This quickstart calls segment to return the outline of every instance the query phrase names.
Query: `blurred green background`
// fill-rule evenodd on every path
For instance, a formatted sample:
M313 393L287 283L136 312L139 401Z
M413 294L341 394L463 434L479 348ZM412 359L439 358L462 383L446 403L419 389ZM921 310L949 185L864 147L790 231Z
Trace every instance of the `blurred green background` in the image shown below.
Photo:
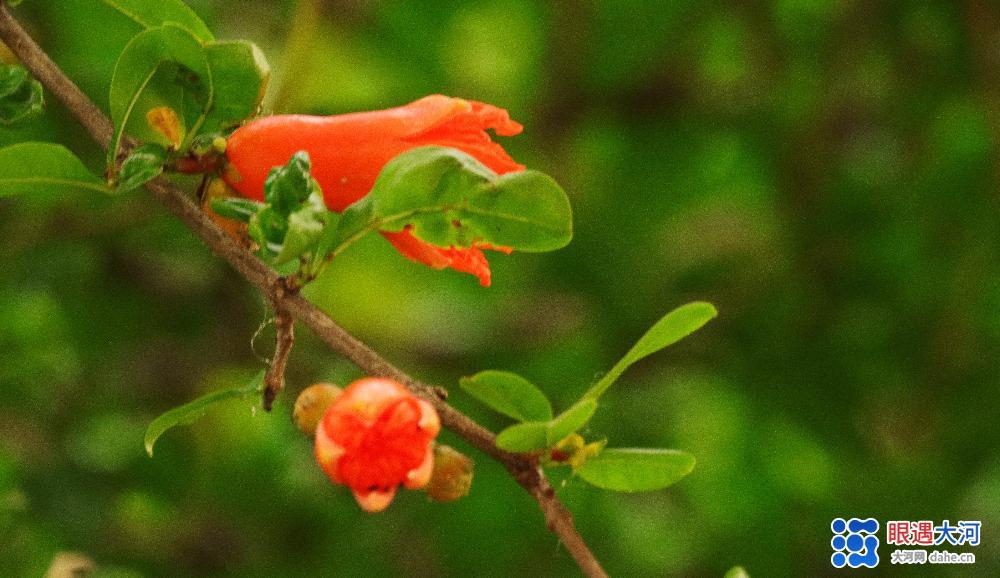
M695 472L671 490L639 495L608 494L571 478L560 488L583 533L612 576L718 576L737 563L759 576L830 575L830 519L839 517L984 521L974 568L889 568L887 545L877 574L1000 575L1000 429L996 389L1000 358L1000 244L997 140L1000 128L1000 5L990 2L817 0L532 2L190 1L219 38L249 38L261 44L275 71L266 109L324 114L396 106L436 92L494 102L527 126L523 135L502 142L519 161L555 175L575 204L576 239L557 254L493 256L494 286L483 290L471 276L430 270L403 259L376 235L346 253L308 294L345 326L414 375L451 387L453 404L495 430L507 424L455 388L457 378L489 367L518 371L541 385L563 408L663 313L690 299L710 299L722 315L693 337L634 368L614 387L586 433L617 446L678 447L698 456ZM320 379L348 382L359 372L302 331L289 372L290 388L269 416L238 403L165 436L151 460L142 449L143 428L158 413L213 389L242 384L261 367L273 333L250 340L267 313L259 296L143 192L114 200L94 197L0 199L0 559L4 575L41 576L58 552L77 551L96 561L102 576L575 575L575 564L546 529L536 505L495 464L446 433L443 439L477 458L476 480L469 498L442 506L405 491L385 514L365 515L343 489L330 485L312 459L310 444L289 422L290 405L299 388ZM51 54L92 97L103 104L117 53L135 31L127 20L86 0L30 1L17 10ZM30 138L64 142L99 170L102 154L54 103L43 120L16 130L0 129L0 145Z

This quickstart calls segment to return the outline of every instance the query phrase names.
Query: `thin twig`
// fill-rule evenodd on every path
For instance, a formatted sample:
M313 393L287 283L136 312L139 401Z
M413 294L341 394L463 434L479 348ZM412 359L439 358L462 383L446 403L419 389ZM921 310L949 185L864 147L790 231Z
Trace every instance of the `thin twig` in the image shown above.
M528 456L508 452L496 447L494 434L448 404L436 393L440 389L415 380L345 330L300 294L292 293L282 299L287 311L309 328L334 351L344 356L370 375L390 377L404 384L435 407L443 424L476 448L500 462L512 476L538 503L549 529L556 534L585 575L593 577L607 576L575 527L572 516L559 500L536 460ZM109 118L65 75L10 14L4 0L0 0L0 37L39 81L62 102L98 143L107 148L111 141L113 126ZM190 229L219 257L225 260L242 276L273 300L278 274L231 238L200 210L183 191L161 176L146 185L153 195Z
M263 409L269 412L276 397L284 387L285 383L284 375L288 360L295 340L294 329L294 318L285 306L285 297L294 290L289 287L285 277L281 277L273 289L272 302L275 313L276 342L272 360L264 378Z

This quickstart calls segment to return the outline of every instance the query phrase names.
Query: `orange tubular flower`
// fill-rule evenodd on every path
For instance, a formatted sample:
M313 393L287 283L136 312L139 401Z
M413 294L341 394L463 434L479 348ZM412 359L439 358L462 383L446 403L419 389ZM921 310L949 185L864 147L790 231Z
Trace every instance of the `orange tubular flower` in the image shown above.
M315 450L317 461L332 481L350 488L360 506L368 512L382 511L390 504L399 485L414 489L425 487L431 478L434 460L433 445L440 428L439 416L429 403L416 397L396 381L384 378L364 378L350 384L327 410L316 429Z
M483 103L438 95L431 95L404 106L386 110L321 117L300 115L280 115L262 118L238 129L229 139L226 153L231 166L225 177L229 185L247 197L263 201L264 182L271 168L285 164L294 153L301 150L309 152L313 165L313 174L323 190L326 205L331 210L340 212L369 193L383 166L398 154L419 146L435 145L456 148L474 157L498 174L524 170L524 166L514 161L486 132L490 128L498 135L511 136L521 132L524 127L511 119L505 110ZM476 275L483 286L490 286L490 269L481 249L501 250L510 253L509 249L480 244L468 249L436 247L422 241L405 231L382 233L404 256L437 269L448 267Z

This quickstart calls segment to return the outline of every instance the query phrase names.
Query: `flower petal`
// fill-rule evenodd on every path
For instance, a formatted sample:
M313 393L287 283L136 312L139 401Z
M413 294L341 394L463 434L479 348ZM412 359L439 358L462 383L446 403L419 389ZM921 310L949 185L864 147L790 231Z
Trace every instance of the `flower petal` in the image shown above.
M361 508L368 512L374 513L383 511L390 505L396 492L396 488L394 487L385 491L380 491L376 490L363 493L357 490L353 491L354 497Z
M441 248L421 240L412 235L408 227L402 231L396 232L382 232L383 236L404 256L416 262L424 264L435 269L442 269L447 267L476 276L482 286L489 287L491 283L491 273L487 259L479 247L493 249L493 247L485 244L478 247L464 248ZM496 249L509 254L511 250L505 247Z
M440 420L437 412L431 404L423 400L417 400L421 415L418 423L418 427L423 430L432 437L436 437L440 430Z
M332 439L322 420L317 427L315 438L315 454L318 462L326 474L336 483L342 483L338 471L338 465L341 458L346 450Z
M422 111L426 124L406 135L405 139L415 145L435 145L456 148L471 155L498 174L525 170L525 166L515 162L500 145L492 141L486 130L491 129L498 135L513 136L523 131L523 126L510 118L506 110L484 103L436 95L431 95L404 107Z
M418 467L408 472L404 481L404 486L409 489L417 489L425 487L429 482L433 473L434 457L434 450L433 452L434 441L428 443L426 454L424 459Z

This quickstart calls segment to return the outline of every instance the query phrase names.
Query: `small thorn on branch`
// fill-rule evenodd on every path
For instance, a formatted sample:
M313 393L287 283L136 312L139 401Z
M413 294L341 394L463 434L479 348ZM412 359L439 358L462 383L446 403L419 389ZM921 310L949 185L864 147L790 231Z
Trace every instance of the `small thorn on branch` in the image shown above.
M266 411L270 411L277 396L284 387L285 383L284 375L288 360L295 340L294 331L294 318L285 305L285 297L296 292L297 288L295 282L284 277L280 277L274 284L271 299L275 312L276 343L272 361L265 375L264 382L263 406Z

